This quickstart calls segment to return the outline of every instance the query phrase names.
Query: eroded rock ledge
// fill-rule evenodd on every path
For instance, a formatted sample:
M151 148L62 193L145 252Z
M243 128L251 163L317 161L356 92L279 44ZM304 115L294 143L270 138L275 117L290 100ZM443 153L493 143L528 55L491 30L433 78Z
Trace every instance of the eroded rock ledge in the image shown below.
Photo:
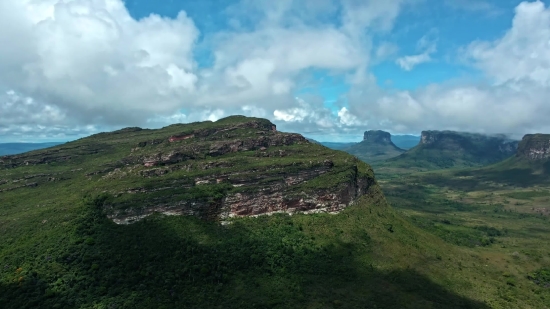
M526 158L529 160L542 160L550 158L550 134L526 134L523 138L518 147L517 156Z
M359 174L356 166L350 169L348 179L335 187L313 190L308 192L293 190L294 188L326 173L332 168L330 160L324 167L284 176L280 181L273 181L264 185L258 186L263 180L260 176L247 182L241 180L229 181L235 187L244 189L254 187L254 190L244 190L232 193L216 201L181 200L170 203L164 203L137 208L118 210L107 205L108 217L118 224L128 224L133 223L155 213L161 213L167 215L191 215L217 221L237 217L268 215L276 213L303 213L307 214L324 212L334 214L353 204L360 196L364 195L375 182L374 178ZM220 178L208 180L199 180L199 185L210 183L219 183ZM231 179L231 175L225 175L224 180ZM146 194L146 189L139 192Z

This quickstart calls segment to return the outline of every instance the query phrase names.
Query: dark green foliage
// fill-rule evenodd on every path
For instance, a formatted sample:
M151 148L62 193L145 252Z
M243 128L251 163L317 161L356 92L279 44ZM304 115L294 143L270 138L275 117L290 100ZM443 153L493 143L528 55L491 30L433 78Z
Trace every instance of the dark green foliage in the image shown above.
M529 275L528 278L537 284L546 288L550 288L550 268L543 268Z
M5 308L172 308L176 307L203 308L299 308L337 305L342 308L372 307L393 308L463 308L489 308L481 304L451 294L413 270L380 271L372 268L373 259L368 258L374 251L373 242L362 222L370 212L366 205L337 217L328 215L292 216L281 215L238 220L227 226L208 223L192 217L173 217L153 216L130 226L117 226L104 217L101 206L112 198L106 194L94 197L87 196L83 205L79 207L81 214L48 238L33 244L15 244L11 254L0 256L2 280L0 284L0 303ZM398 225L404 228L397 220L390 223L380 222L380 227ZM371 205L379 214L381 206Z

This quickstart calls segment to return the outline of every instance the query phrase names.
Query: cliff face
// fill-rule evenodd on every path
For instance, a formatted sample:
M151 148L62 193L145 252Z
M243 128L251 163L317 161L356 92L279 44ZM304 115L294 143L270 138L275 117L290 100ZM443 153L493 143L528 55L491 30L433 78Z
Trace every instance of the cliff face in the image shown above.
M420 146L429 147L437 147L448 150L462 150L473 153L485 153L488 155L494 155L499 154L505 157L513 155L517 148L518 143L519 142L507 139L504 135L496 135L492 136L479 134L450 131L422 131L421 136Z
M550 158L550 134L526 134L523 138L518 147L517 152L517 156L531 160L542 160Z
M362 140L367 141L373 143L384 144L388 144L393 145L392 141L391 140L391 134L387 132L379 130L371 130L364 132L364 139Z
M155 213L170 215L193 215L209 220L225 220L232 217L253 216L283 212L288 213L307 213L324 212L335 213L352 204L375 184L372 168L353 157L310 142L298 134L278 132L270 120L242 117L229 117L218 121L169 126L158 130L144 130L137 128L129 128L109 133L102 133L57 147L41 151L0 158L0 167L7 173L0 173L0 194L38 188L44 190L57 185L72 184L76 193L107 194L103 207L106 215L118 224L129 224ZM48 174L25 174L25 169L48 170Z
M427 170L456 167L477 167L491 164L499 162L514 155L517 148L518 142L507 138L503 135L487 135L450 131L422 131L419 145L411 149L399 156L388 161L388 165L400 167L417 168L421 170Z
M390 133L378 130L373 130L364 132L364 139L360 142L342 150L356 156L363 161L369 163L385 160L399 155L405 151L399 148L392 142Z
M238 174L227 174L209 178L195 179L195 186L205 186L223 183L238 189L218 199L212 200L182 199L171 202L135 208L118 209L110 205L105 205L109 213L108 217L118 224L130 224L155 213L161 213L167 215L192 215L211 220L223 220L235 217L267 215L275 213L303 213L307 214L323 212L336 213L351 205L369 189L375 182L373 178L358 172L357 168L350 168L349 177L334 187L308 190L296 190L302 185L332 170L331 161L325 161L324 165L300 171L290 174L282 173L278 179L272 179L259 175L254 178L243 177ZM120 197L126 194L137 194L146 195L156 193L143 188L136 188L125 192L118 192L115 196ZM161 188L168 191L172 188Z

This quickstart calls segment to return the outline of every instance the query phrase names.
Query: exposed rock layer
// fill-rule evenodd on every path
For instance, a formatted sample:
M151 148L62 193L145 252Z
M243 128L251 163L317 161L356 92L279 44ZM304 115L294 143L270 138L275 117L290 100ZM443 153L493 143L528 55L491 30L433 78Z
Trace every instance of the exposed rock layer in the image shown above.
M278 132L274 124L265 119L238 116L225 118L215 122L205 122L172 125L158 130L128 128L108 133L101 133L49 149L0 158L0 194L9 194L13 191L33 190L35 186L52 188L70 182L77 183L86 188L77 194L102 195L103 207L107 216L119 224L131 223L157 212L169 215L192 215L211 220L226 220L233 217L254 216L283 212L292 213L337 212L352 204L375 183L372 168L353 157L310 142L298 134Z
M541 160L550 158L550 134L526 134L523 138L519 144L516 156L526 158L529 160Z

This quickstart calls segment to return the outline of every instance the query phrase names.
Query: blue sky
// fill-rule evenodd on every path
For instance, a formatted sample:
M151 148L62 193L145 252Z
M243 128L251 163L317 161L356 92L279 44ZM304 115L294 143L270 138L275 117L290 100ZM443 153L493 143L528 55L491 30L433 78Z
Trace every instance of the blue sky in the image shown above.
M401 0L309 0L301 1L205 0L201 1L89 0L45 0L39 3L28 0L0 4L0 20L6 23L0 36L0 124L0 142L68 140L94 133L128 126L159 127L175 122L211 120L234 114L269 118L282 129L326 141L357 141L365 130L380 129L396 134L418 134L425 129L446 129L487 133L507 133L519 138L522 134L549 130L550 108L544 99L550 92L550 57L547 52L550 39L550 11L547 1Z

